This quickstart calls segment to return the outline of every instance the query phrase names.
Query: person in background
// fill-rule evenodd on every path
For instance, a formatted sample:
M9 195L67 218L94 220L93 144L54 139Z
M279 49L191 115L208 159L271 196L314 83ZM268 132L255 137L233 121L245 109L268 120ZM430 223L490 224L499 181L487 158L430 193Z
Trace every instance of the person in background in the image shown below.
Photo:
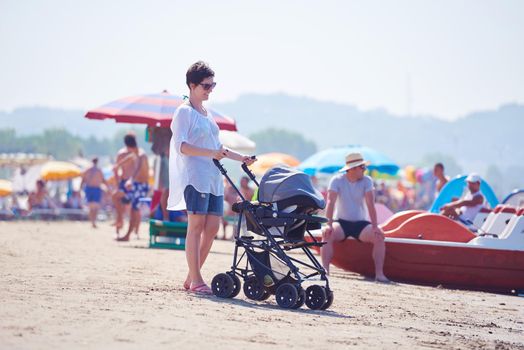
M158 189L161 193L160 195L159 208L161 211L163 217L159 220L168 221L173 221L170 219L173 215L167 210L167 201L169 193L169 146L172 135L171 129L156 127L152 129L152 143L151 150L153 153L158 155L159 162Z
M242 195L247 201L251 201L253 197L254 193L254 190L249 186L250 180L247 176L243 176L240 180L240 191Z
M451 202L445 205L441 209L441 214L455 220L459 220L466 224L472 223L476 215L477 215L484 205L485 199L480 191L481 179L479 175L475 173L472 173L467 176L466 180L468 191L462 198Z
M116 163L113 168L114 177L117 185L116 189L112 196L112 199L116 214L115 226L117 235L124 224L124 215L130 203L130 199L127 193L125 185L127 181L131 176L135 168L136 155L132 150L132 146L136 144L136 137L134 133L130 132L124 136L124 141L125 147L120 149L117 153L116 159Z
M82 175L82 181L81 186L84 190L86 200L88 204L89 210L88 216L90 221L93 228L97 228L96 220L100 206L101 201L103 192L101 186L103 183L107 188L108 185L104 177L102 172L98 166L98 158L92 158L92 166L85 171Z
M64 208L71 209L82 209L82 199L81 195L79 191L72 191L71 194L64 204Z
M237 214L232 211L233 204L240 200L238 194L231 184L224 178L224 215L222 220L223 230L223 240L227 239L226 233L227 233L228 220L230 220ZM235 231L234 225L232 230ZM234 238L235 233L233 231L233 236Z
M445 184L449 181L449 177L445 175L444 169L444 165L441 163L436 163L434 166L433 173L434 175L437 179L436 187L436 191L437 195L441 191Z
M130 200L131 208L130 217L128 230L125 236L121 237L117 237L116 241L129 241L130 236L133 231L138 235L138 232L141 219L139 204L140 199L148 196L149 190L149 167L147 155L144 150L138 147L135 136L127 141L126 145L131 152L129 157L123 159L121 164L116 164L121 167L127 162L133 164L133 168L128 179L126 181L124 185L126 192L126 197Z
M364 175L367 163L360 153L351 153L346 156L346 166L340 170L340 174L334 176L329 184L326 214L328 221L327 227L323 230L323 241L327 243L321 248L322 263L328 274L331 261L333 257L333 243L343 241L350 236L359 241L373 244L372 256L375 264L375 278L377 282L389 282L383 271L385 252L384 234L377 224L377 216L375 207L373 182L371 177ZM366 205L370 221L367 220Z
M45 182L39 178L36 183L36 191L29 194L28 200L29 210L40 209L55 209L56 206L51 198L48 193Z

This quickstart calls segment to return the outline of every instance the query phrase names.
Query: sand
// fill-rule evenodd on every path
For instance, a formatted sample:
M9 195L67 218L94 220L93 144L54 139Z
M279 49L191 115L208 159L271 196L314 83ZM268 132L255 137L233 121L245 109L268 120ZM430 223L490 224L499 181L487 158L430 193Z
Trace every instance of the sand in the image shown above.
M147 249L147 225L142 225L140 238L127 243L115 243L112 228L106 224L93 231L86 222L0 222L0 349L206 349L287 348L304 349L369 348L524 349L524 298L504 295L402 284L385 285L366 280L358 275L334 269L330 279L335 295L335 302L329 311L314 311L304 308L292 311L280 309L272 298L264 302L252 302L242 294L231 300L196 296L181 289L186 272L184 251ZM210 281L215 274L226 271L231 264L233 243L216 240L203 272L205 278Z

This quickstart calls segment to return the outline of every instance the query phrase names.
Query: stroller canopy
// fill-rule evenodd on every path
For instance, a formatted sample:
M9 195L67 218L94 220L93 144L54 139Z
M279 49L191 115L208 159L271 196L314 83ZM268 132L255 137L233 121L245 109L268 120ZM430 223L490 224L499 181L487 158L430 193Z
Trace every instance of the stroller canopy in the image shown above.
M272 203L277 202L295 197L299 198L305 196L312 200L316 204L317 208L322 209L325 207L325 202L321 193L313 187L310 177L304 173L297 170L282 166L270 168L262 178L260 184L258 196L258 201L266 203Z

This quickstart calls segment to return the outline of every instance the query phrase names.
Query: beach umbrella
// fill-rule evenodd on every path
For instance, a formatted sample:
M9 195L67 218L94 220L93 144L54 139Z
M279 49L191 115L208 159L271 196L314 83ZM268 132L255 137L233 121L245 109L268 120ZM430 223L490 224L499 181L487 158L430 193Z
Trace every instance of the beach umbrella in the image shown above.
M296 158L290 155L282 153L268 153L266 154L257 155L257 161L249 167L254 173L259 175L263 174L268 170L273 167L279 165L284 165L292 167L297 167L301 162Z
M350 145L348 146L331 148L319 152L311 156L302 162L298 167L298 169L310 175L314 175L318 172L323 173L334 173L341 169L345 164L345 158L347 154L354 152L361 153L366 160L370 162L368 168L371 172L375 170L379 172L395 176L399 169L398 165L386 155L378 151L368 147L357 145Z
M113 119L119 123L129 123L146 124L150 126L164 127L166 128L170 127L173 114L177 107L181 105L185 99L181 96L173 95L164 90L162 93L133 96L123 98L110 102L95 109L88 111L85 117L89 119ZM226 130L237 131L235 120L210 108L211 113L221 130Z
M12 185L11 181L0 179L0 197L8 196L12 194L13 190L12 189Z
M230 148L236 151L241 151L244 153L254 153L256 147L256 143L248 138L242 135L237 132L226 130L221 130L219 133L219 140L225 147Z
M72 163L59 161L50 161L42 166L40 174L42 179L48 181L55 181L66 180L74 178L80 176L82 173L81 169L76 165Z

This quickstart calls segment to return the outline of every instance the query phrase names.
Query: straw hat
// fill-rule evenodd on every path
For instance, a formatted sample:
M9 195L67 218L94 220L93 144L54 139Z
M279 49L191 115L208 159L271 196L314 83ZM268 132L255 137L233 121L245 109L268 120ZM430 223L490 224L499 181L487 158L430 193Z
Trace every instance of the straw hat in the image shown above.
M369 163L370 162L364 160L362 154L358 153L351 153L346 156L345 161L346 165L340 170L340 172L344 172L350 169L363 165L368 165Z

